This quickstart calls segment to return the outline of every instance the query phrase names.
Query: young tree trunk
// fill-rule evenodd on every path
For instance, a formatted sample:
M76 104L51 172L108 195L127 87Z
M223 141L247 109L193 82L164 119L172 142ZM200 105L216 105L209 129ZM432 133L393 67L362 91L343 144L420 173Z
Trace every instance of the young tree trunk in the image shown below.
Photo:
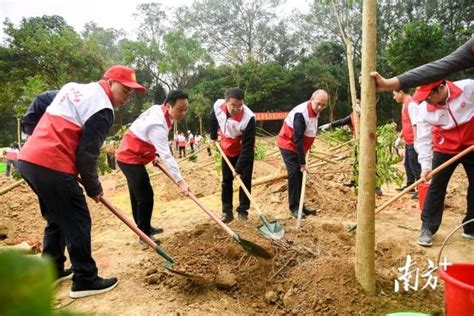
M356 237L356 259L355 266L356 278L363 289L369 294L375 294L375 223L374 219L375 201L375 173L376 115L375 106L376 98L375 81L369 76L370 72L375 70L376 62L376 0L364 0L363 5L362 46L362 82L361 93L362 97L361 104L362 108L360 136L359 175L359 185L357 209L357 221L358 231Z
M359 116L356 111L357 97L356 89L355 78L353 63L353 48L352 41L348 38L346 38L346 54L348 66L349 76L350 89L351 97L352 108L354 113L354 136L356 140L359 140L360 128L360 120Z
M21 148L21 119L18 115L17 120L17 132L18 144L20 150Z
M200 135L203 135L202 120L202 116L200 116L199 119L199 127Z
M355 77L353 63L353 47L352 40L348 36L344 27L342 23L334 0L331 0L331 8L336 19L337 24L343 41L345 46L349 79L351 98L352 107L355 114L356 101L357 97L355 81ZM357 142L359 138L360 130L360 120L358 115L354 115L354 130L355 128L354 136Z

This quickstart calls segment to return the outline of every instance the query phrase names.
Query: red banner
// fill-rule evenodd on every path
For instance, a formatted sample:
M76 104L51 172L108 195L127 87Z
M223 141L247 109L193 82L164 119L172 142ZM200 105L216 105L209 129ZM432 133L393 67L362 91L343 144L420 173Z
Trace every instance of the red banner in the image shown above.
M255 114L257 122L258 121L265 121L280 120L284 120L288 114L288 112L257 112L253 114Z

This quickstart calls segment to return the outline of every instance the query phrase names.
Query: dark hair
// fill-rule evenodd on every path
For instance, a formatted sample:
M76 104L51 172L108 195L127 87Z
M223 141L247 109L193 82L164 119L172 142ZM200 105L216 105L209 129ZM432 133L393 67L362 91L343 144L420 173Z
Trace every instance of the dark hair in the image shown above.
M168 103L169 104L173 106L174 106L177 100L180 99L188 99L188 94L181 90L171 90L166 97L163 103L166 104Z
M232 98L239 100L243 100L245 94L243 90L237 87L233 87L235 88L229 88L225 93L225 99L226 101Z

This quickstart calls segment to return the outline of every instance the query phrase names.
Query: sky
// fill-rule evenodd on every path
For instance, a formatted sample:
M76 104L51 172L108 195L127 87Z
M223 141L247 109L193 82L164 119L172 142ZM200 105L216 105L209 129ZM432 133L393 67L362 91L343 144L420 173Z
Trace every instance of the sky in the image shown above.
M134 31L138 28L139 22L132 16L136 11L137 5L142 3L157 2L171 8L183 5L190 5L193 0L128 0L124 1L114 0L78 0L74 1L68 0L0 0L0 17L1 23L0 38L4 38L3 27L3 22L7 18L17 26L23 17L28 17L48 15L58 15L63 17L69 25L73 26L77 32L82 32L84 24L90 21L94 21L98 26L106 28L124 29L130 37L135 36ZM293 9L304 11L309 8L309 0L288 0L285 6L286 12Z

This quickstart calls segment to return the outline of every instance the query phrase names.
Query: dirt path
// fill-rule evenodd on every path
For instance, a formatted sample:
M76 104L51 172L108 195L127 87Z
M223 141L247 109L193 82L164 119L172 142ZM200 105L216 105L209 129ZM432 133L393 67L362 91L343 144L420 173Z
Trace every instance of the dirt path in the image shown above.
M448 231L460 222L465 214L467 181L463 168L458 168L449 186L446 209L440 231L434 238L434 246L429 249L418 247L415 242L420 224L417 202L407 197L402 198L377 216L376 231L376 267L378 278L378 296L366 296L357 285L353 268L355 237L346 233L346 225L355 222L356 195L342 184L349 176L337 173L310 177L307 190L308 206L321 210L319 214L304 220L301 231L294 231L294 220L287 211L286 182L282 181L266 186L257 187L252 191L264 211L285 226L286 234L282 242L272 243L257 234L258 218L252 210L247 224L235 219L230 225L238 234L265 247L274 255L272 261L250 257L189 200L178 196L175 187L162 175L154 176L155 206L152 223L164 228L165 232L159 236L163 247L176 259L175 267L199 275L201 279L193 280L171 274L160 267L163 260L155 253L138 244L138 238L104 207L89 200L93 222L93 253L101 276L117 276L120 281L117 289L103 295L76 300L67 297L70 280L59 286L56 297L58 306L66 310L119 315L150 315L168 313L194 313L264 314L304 313L325 315L366 315L397 311L414 311L437 312L443 309L443 286L439 284L436 290L395 293L393 287L394 281L399 275L397 268L403 266L407 255L412 255L419 270L425 269L427 257L434 260ZM25 240L37 245L41 245L43 224L35 197L25 185L1 197L0 227L9 235L1 244L13 244ZM193 191L220 216L220 192L219 175L213 166L199 169L191 176L189 169L196 166L193 162L185 162L181 165ZM107 198L131 218L127 187L118 185L123 181L123 175L117 174L105 176L103 182ZM474 243L462 239L459 233L454 235L445 252L449 261L474 262ZM280 173L282 165L280 155L273 155L256 164L254 177ZM322 171L334 171L350 169L350 160L343 160L340 164L318 167ZM385 195L377 198L377 205L396 194L394 187L382 188ZM5 178L0 178L1 188L7 185Z

